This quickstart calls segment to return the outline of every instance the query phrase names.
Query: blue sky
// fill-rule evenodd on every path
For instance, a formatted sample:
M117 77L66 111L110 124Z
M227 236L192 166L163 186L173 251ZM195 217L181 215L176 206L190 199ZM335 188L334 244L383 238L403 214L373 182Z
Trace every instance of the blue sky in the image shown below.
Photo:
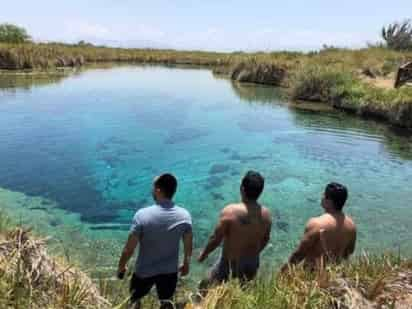
M241 0L195 0L191 1L175 0L153 0L149 1L127 0L11 0L0 4L0 22L11 22L26 27L35 40L53 40L75 42L82 39L98 43L135 47L164 47L182 49L197 49L227 51L240 50L276 50L283 49L306 50L319 48L324 44L346 47L358 47L365 46L367 42L377 42L382 25L398 20L412 17L412 0L355 0L328 1L324 0L245 1Z

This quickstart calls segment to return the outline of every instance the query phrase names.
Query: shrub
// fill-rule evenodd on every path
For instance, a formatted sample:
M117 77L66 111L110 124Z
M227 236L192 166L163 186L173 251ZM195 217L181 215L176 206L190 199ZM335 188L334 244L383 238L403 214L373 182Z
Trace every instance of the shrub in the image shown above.
M7 43L24 43L30 41L30 37L25 29L21 27L15 25L4 23L6 24L0 24L0 42Z
M400 51L405 50L412 50L412 27L411 20L406 20L402 22L395 22L382 29L382 36L386 43L388 48Z
M329 102L333 103L345 96L348 90L353 85L354 81L350 73L339 71L336 69L331 69L326 67L316 66L312 66L298 70L291 79L291 95L293 99L297 99L322 102Z

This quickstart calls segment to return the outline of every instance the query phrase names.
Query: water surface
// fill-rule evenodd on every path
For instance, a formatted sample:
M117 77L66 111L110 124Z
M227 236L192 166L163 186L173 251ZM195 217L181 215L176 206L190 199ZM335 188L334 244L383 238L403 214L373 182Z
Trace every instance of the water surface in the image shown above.
M280 98L276 89L260 86L233 84L228 80L215 78L209 70L156 67L127 67L95 69L64 77L42 78L40 84L35 83L36 78L0 76L0 188L0 203L22 221L54 236L65 250L107 268L113 267L127 233L131 219L136 210L152 203L150 190L153 177L163 172L172 172L178 177L179 185L176 201L191 211L194 221L196 255L205 242L223 206L239 200L239 183L242 176L249 169L259 170L267 179L262 201L272 210L274 221L271 243L264 253L263 259L267 266L284 261L296 244L308 218L322 213L319 205L324 185L333 180L348 185L350 197L346 209L359 225L359 239L357 251L389 249L412 253L409 227L412 215L412 192L410 184L412 177L412 138L406 134L400 135L382 124L355 118L338 112L320 113L293 109ZM195 265L195 277L204 271ZM215 262L210 258L207 264Z

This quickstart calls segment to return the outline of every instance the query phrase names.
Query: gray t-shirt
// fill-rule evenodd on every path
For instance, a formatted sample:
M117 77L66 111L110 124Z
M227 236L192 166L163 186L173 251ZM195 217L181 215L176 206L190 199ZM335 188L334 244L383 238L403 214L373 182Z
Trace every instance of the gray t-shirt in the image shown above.
M172 202L159 205L155 205L141 209L134 216L130 232L139 237L139 252L135 268L136 275L142 278L150 277L161 274L169 274L178 272L179 245L183 235L191 230L192 226L192 221L189 212L183 208L176 206Z

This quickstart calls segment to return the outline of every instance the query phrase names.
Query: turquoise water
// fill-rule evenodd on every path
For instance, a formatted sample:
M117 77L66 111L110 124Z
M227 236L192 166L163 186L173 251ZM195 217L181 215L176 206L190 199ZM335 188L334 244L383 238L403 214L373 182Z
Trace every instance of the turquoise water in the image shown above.
M0 185L3 190L3 206L17 214L22 222L39 226L60 241L66 250L75 252L76 248L98 248L93 260L110 268L117 257L135 210L152 203L150 190L153 177L165 171L172 172L178 177L179 185L176 201L192 213L194 223L196 255L205 243L224 204L239 201L239 180L248 169L258 170L266 177L266 186L261 200L272 210L274 221L271 243L262 257L266 264L280 263L285 260L298 241L308 218L321 213L319 203L324 186L332 180L348 185L350 196L346 209L359 225L358 251L388 249L412 252L410 226L412 214L412 138L406 134L400 135L382 124L359 119L335 112L319 113L293 109L278 97L276 89L259 86L233 84L228 80L215 78L209 70L156 67L127 67L93 69L39 84L11 82L7 75L0 78ZM195 273L200 274L205 269L195 264Z

